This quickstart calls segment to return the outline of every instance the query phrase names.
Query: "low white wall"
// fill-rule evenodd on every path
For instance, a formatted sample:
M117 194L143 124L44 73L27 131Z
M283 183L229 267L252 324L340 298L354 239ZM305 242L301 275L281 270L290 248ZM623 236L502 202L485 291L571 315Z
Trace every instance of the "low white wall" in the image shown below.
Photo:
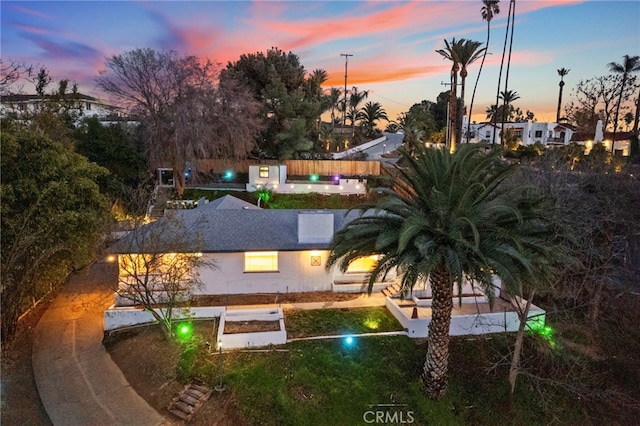
M218 330L218 341L224 349L233 349L285 344L287 342L285 325L283 312L281 308L257 308L255 309L229 309L221 316L220 323ZM226 322L233 322L236 321L279 321L279 331L225 334L224 330Z
M512 311L505 311L485 313L465 314L466 315L454 314L452 315L450 327L450 335L455 336L487 334L505 332L513 332L517 331L520 324L516 310ZM386 307L397 319L406 330L410 338L423 338L428 336L428 328L432 317L412 318L394 302L392 298L387 297L385 303ZM528 318L534 317L543 324L545 320L545 311L532 304ZM429 309L422 307L421 310Z
M280 184L275 183L262 185L274 192L285 194L314 193L327 194L358 195L362 195L366 193L366 179L361 180L355 179L340 179L338 183L328 182L305 183L299 182L291 182ZM254 183L247 183L246 188L247 192L252 192L257 190L261 185Z
M465 304L472 303L488 303L488 298L485 296L465 296L461 298L461 303ZM430 307L432 304L432 298L424 299L420 298L414 295L412 299L416 304L417 306L424 307ZM460 297L453 297L454 304L460 303Z
M332 291L335 293L367 293L368 289L368 283L346 283L332 282ZM374 283L372 290L372 293L379 292L388 286L392 284L392 282L388 282L384 283Z
M104 331L114 330L119 328L155 322L154 316L150 312L138 307L116 307L113 305L104 311ZM220 317L225 310L225 307L192 307L187 309L176 309L175 318L209 318Z

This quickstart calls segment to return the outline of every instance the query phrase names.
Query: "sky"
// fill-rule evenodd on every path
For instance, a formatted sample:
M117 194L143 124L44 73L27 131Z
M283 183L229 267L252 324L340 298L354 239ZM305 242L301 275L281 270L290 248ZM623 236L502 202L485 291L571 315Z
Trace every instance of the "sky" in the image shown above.
M345 86L345 54L349 54L347 70L347 86L369 91L368 101L379 102L392 120L422 100L435 101L439 93L447 90L451 63L435 52L444 47L444 40L464 38L486 43L487 23L481 19L481 0L415 1L139 1L1 1L0 5L0 56L4 62L15 61L46 66L55 79L67 78L78 83L80 92L102 98L107 97L96 88L95 79L104 67L105 58L137 48L151 48L210 58L224 66L239 59L240 55L266 51L272 47L296 54L307 72L323 68L330 76L324 88ZM538 121L555 121L558 96L559 68L571 69L565 80L563 104L571 100L571 92L578 81L609 74L607 63L622 61L623 55L640 56L640 1L517 0L508 88L521 96L513 105L534 112ZM500 12L492 21L489 51L479 83L472 120L483 121L486 110L495 100L501 58L504 44L509 1L499 2ZM480 60L469 67L465 99L468 105L479 68ZM23 87L25 93L36 92L30 83Z

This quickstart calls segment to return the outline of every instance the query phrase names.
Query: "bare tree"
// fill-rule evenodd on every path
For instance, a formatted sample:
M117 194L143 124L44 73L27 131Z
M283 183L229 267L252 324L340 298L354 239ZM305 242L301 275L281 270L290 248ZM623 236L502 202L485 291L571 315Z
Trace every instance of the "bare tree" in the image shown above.
M214 157L218 155L230 155L236 158L246 158L253 149L255 137L261 129L257 114L260 106L241 88L231 85L217 86L216 82L218 78L219 66L210 61L191 56L179 57L175 51L160 52L146 48L132 50L105 60L106 68L96 80L99 87L124 103L143 124L146 131L146 146L151 163L168 164L172 167L176 189L180 196L184 190L185 180L184 174L188 161L195 168L197 159Z
M0 58L0 95L9 95L13 93L20 92L22 88L21 86L14 86L19 82L23 80L29 80L33 74L34 67L21 62L13 61L6 62Z
M173 333L173 325L176 320L182 318L184 313L178 308L186 308L190 299L191 291L203 285L198 272L202 269L215 267L214 261L200 253L203 240L196 230L202 225L202 220L187 221L182 213L167 214L156 222L144 225L139 221L129 235L115 245L113 251L118 253L119 273L117 294L120 300L124 299L141 306L152 315L161 326L166 336L171 337Z
M567 117L575 121L579 118L584 118L586 111L592 117L602 116L605 128L609 126L613 121L612 117L616 108L616 101L619 100L622 80L622 76L610 74L610 75L594 77L586 80L580 80L576 85L572 92L572 100L566 109ZM637 88L635 75L629 77L622 93L622 99L624 103L631 98ZM626 110L628 106L623 105L621 109ZM592 129L585 129L591 131L595 128L591 128Z

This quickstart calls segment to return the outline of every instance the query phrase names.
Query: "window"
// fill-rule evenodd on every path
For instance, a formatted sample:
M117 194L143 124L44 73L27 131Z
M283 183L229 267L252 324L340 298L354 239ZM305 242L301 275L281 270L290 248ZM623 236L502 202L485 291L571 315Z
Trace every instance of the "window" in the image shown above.
M491 133L488 129L485 133L485 137L488 138L492 137L491 136Z
M278 252L245 252L245 272L278 272Z
M269 166L259 166L259 177L262 178L269 178Z
M516 139L522 139L522 133L523 133L522 129L513 129L513 134Z
M85 105L85 109L89 111L91 110L91 106L92 106L90 102L86 102Z
M375 267L378 260L378 255L372 255L374 256L369 256L356 259L351 262L348 267L347 273L355 273L370 272Z
M536 132L535 130L535 138L542 138L542 132L541 130L537 130Z

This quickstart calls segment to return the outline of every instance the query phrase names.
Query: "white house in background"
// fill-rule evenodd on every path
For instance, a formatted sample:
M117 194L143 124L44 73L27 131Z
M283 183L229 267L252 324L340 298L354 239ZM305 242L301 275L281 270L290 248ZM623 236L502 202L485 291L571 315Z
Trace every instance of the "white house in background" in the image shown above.
M604 131L602 120L598 120L594 133L576 133L573 135L572 142L574 142L585 147L585 154L589 154L594 145L599 143L603 144L605 149L609 152L611 151L611 145L613 137L613 133ZM616 135L614 150L614 154L618 156L630 156L631 140L633 136L633 132L628 132L619 131Z
M97 98L87 95L79 93L75 94L69 93L66 98L77 103L78 107L75 112L81 113L83 117L96 117L101 120L116 120L124 116L122 108L107 103ZM0 115L4 117L11 115L19 116L26 113L32 113L38 109L42 105L52 101L54 97L50 95L41 96L35 95L16 94L1 97Z
M523 122L510 122L504 124L505 131L508 129L513 132L520 145L531 145L538 142L545 146L551 146L566 145L570 143L574 131L574 127L568 124L561 123ZM472 123L470 127L470 143L488 142L492 142L495 134L495 144L501 144L501 132L502 126L500 122L496 124L486 122L482 123ZM467 132L466 117L464 118L462 141L466 141Z
M335 232L343 228L345 224L359 216L359 212L344 210L288 210L264 209L229 196L210 203L199 203L197 208L177 211L140 228L140 232L153 232L153 228L161 221L170 221L171 226L163 225L163 233L180 232L190 241L198 242L194 250L216 264L214 268L206 267L198 271L203 287L193 290L192 295L310 292L308 291L364 292L367 286L362 283L375 264L376 258L362 258L352 263L347 272L343 273L336 268L327 270L326 264L329 253L329 245ZM130 236L118 242L110 251L115 255L144 254L145 250L137 247L131 242L136 240ZM393 283L396 273L388 273L384 282L376 283L373 291L379 291ZM169 253L177 251L169 247L159 249ZM126 281L122 267L119 282Z
M246 191L251 192L265 188L275 192L286 194L302 193L340 194L344 195L353 194L362 195L366 193L366 179L346 179L339 176L333 176L330 181L319 181L320 177L316 175L310 176L308 181L291 181L287 179L287 169L286 165L250 165L248 181L246 185Z

